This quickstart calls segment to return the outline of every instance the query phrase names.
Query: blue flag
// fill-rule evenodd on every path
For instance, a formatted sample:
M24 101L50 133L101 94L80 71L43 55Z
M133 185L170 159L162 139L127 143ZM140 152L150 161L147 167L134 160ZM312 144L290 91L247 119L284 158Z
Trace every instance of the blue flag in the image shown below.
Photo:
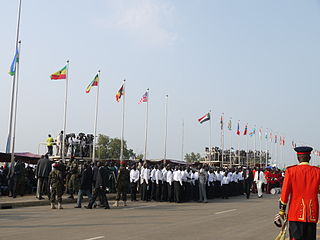
M9 73L8 71L9 75L14 76L16 71L16 64L19 60L19 52L17 48L16 51L16 52L11 65L10 68Z
M11 136L9 135L7 140L6 149L6 153L10 153L11 149Z

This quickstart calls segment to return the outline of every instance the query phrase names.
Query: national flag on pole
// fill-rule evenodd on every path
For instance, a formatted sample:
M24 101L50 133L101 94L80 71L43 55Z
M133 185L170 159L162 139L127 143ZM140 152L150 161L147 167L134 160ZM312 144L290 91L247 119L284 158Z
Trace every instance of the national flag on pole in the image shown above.
M7 139L6 149L6 153L10 153L11 149L11 135L9 135Z
M243 135L247 135L247 125L246 123L245 128Z
M266 141L268 138L268 131L266 129L265 136Z
M99 80L99 74L97 73L92 82L88 85L86 89L86 93L89 93L92 87L94 86L98 86L100 78Z
M262 128L260 128L259 131L259 136L261 139L262 135Z
M14 76L16 71L16 63L20 62L19 61L19 52L17 47L16 52L13 59L12 64L11 63L10 69L8 73L10 74L8 75Z
M68 68L67 70L67 65L65 66L60 70L52 74L51 73L51 77L50 75L51 80L56 80L65 79L67 78L67 74Z
M223 115L221 115L220 124L221 130L223 130Z
M231 118L228 123L228 128L231 132L232 128L232 123Z
M272 142L273 136L271 131L270 134L270 142Z
M198 119L199 123L201 124L209 120L210 120L210 116L211 118L210 113L205 114L203 117L202 117Z
M249 133L250 138L251 136L255 135L256 128L255 130L255 128L250 132Z
M116 95L116 101L119 102L122 96L123 94L124 96L124 85L122 85L120 89L118 91Z
M242 134L240 132L240 126L238 121L238 124L236 134L238 135Z
M138 104L140 104L144 102L148 102L148 91L146 91L139 101Z
M275 143L277 143L277 135L275 135Z
M293 140L292 142L292 147L295 148L296 146L295 142Z

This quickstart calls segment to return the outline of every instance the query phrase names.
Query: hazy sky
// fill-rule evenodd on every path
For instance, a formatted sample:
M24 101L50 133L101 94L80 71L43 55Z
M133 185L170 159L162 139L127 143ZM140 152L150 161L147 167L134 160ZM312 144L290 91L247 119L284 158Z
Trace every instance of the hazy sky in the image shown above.
M213 118L212 139L214 145L220 145L219 119L222 112L226 119L233 118L233 144L236 149L236 122L240 120L241 132L247 122L250 130L253 126L271 129L287 139L283 157L286 164L296 163L290 144L293 139L299 144L308 144L319 149L319 126L320 110L317 104L320 72L319 64L320 48L320 2L316 0L305 1L291 0L230 0L226 1L210 0L94 0L90 1L60 0L50 1L22 0L21 37L22 42L16 148L19 152L24 151L37 152L38 144L46 139L48 132L56 136L63 126L64 81L51 81L48 76L65 65L66 60L70 59L70 79L67 132L93 133L94 109L96 88L86 95L85 88L101 68L101 81L98 132L113 137L121 137L121 103L115 102L115 94L120 87L123 79L127 78L125 137L130 148L139 154L144 152L145 104L136 104L146 89L150 87L149 141L148 158L162 158L164 150L165 95L169 94L168 158L181 159L182 120L185 124L185 152L203 152L209 141L208 123L200 125L196 120L211 109ZM1 81L0 150L5 150L8 127L11 87L12 79L7 73L15 51L14 46L18 0L1 0L0 5L0 77ZM225 131L226 148L230 143L230 132ZM241 146L246 148L246 140L242 135ZM253 138L249 138L249 145L253 147ZM260 144L257 137L257 149Z

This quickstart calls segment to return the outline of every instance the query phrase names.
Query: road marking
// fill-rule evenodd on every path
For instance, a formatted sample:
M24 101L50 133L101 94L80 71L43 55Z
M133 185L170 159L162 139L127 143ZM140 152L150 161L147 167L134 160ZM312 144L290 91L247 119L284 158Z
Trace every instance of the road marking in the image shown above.
M128 208L124 208L121 210L126 210L137 209L146 208L158 206L159 205L149 205L145 206L134 207Z
M99 236L97 237L85 239L83 240L95 240L104 238L104 236Z
M232 209L228 210L219 212L214 213L216 214L221 214L230 212L235 211L238 209Z

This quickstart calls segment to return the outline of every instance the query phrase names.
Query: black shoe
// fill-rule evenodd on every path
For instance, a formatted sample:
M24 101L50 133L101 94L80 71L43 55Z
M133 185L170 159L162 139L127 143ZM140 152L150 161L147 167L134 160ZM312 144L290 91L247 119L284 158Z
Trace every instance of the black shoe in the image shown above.
M110 206L107 206L103 209L110 209Z
M46 198L40 197L37 199L42 200Z
M92 209L92 207L90 206L84 206L84 208L88 209Z
M74 208L81 208L81 206L74 206Z

